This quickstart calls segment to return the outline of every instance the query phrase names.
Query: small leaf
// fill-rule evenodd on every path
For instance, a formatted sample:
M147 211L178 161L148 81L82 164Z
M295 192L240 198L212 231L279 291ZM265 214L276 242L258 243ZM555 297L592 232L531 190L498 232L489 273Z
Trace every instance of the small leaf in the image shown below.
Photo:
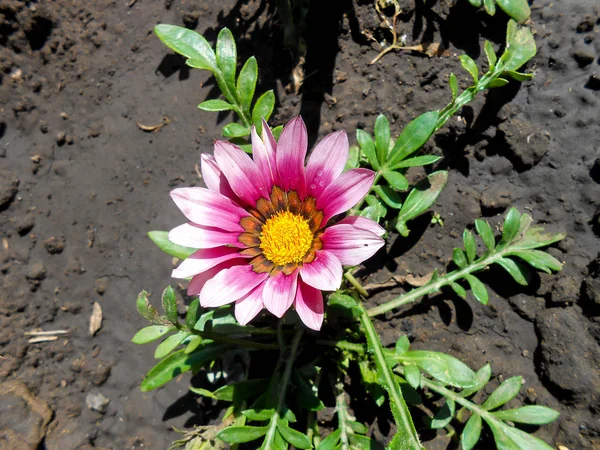
M236 64L237 60L237 52L234 38L230 30L224 27L218 34L216 46L216 59L228 89L233 93L235 90Z
M335 450L340 438L342 430L341 429L337 429L326 437L321 442L317 447L316 450Z
M240 99L240 101L244 108L249 109L253 99L258 77L258 66L255 57L251 56L246 62L242 68L238 77L236 88Z
M298 395L297 397L299 405L303 408L310 411L320 411L326 407L318 397L318 390L316 386L313 386L303 378L298 371L293 371L293 377L294 383L298 390Z
M560 414L556 411L548 407L537 405L529 405L518 408L498 411L492 413L497 419L510 421L520 423L535 425L541 425L549 423L558 418Z
M355 421L350 421L348 424L354 433L360 434L364 434L363 435L368 433L368 427L366 426L362 423Z
M491 375L491 367L489 363L485 365L475 373L477 381L476 385L472 388L466 389L463 390L460 395L466 398L477 392L482 389L489 382Z
M307 436L289 427L286 421L280 418L277 422L277 428L281 434L284 439L295 447L301 449L308 449L312 448L310 441Z
M511 243L516 236L519 231L520 226L520 222L521 216L517 209L513 207L509 211L507 215L505 220L502 234L502 238L498 244L498 249L502 249Z
M505 71L516 71L533 57L536 53L536 45L531 31L526 27L518 28L517 23L511 20L507 28L507 41L506 50L499 60L499 68Z
M496 0L496 2L504 12L519 23L523 23L529 19L531 12L529 5L527 0Z
M230 426L220 431L217 435L218 438L225 442L232 443L241 443L253 441L265 435L270 427L267 426L263 427L241 426Z
M212 392L206 389L200 388L190 387L189 390L199 395L207 398L211 398L216 400L220 399Z
M494 261L496 263L505 269L512 277L516 282L524 286L529 285L521 267L517 263L511 259L507 258L500 258Z
M370 361L360 361L358 365L362 379L362 383L366 391L371 397L377 406L381 407L385 401L384 388L380 385L378 373L370 365Z
M487 291L485 287L478 278L469 274L464 277L468 282L475 297L481 304L487 305L489 298Z
M383 185L376 185L372 188L375 193L377 193L382 200L390 207L396 209L401 209L402 205L402 201L398 193L388 186Z
M253 421L265 421L271 419L275 413L275 409L249 409L241 412L244 416Z
M434 418L431 422L430 427L433 429L440 429L446 427L451 421L454 415L455 411L455 403L453 399L446 398L445 404L439 409Z
M148 321L153 324L167 325L165 319L160 317L156 309L152 306L148 300L147 296L147 292L143 291L138 295L136 302L136 307L139 314Z
M518 394L521 388L523 381L522 377L517 376L508 379L501 383L499 387L494 391L492 393L481 406L488 411L499 407L511 400Z
M189 306L186 314L185 321L187 328L193 329L200 315L198 314L200 306L199 303L199 298L197 297L191 302Z
M417 157L406 159L397 163L392 167L390 167L390 170L396 170L400 168L423 166L435 163L442 158L440 156L432 155L423 155Z
M489 251L494 250L495 246L495 239L494 234L492 230L487 221L480 219L475 219L475 225L477 232L482 239Z
M263 118L267 123L270 118L274 108L275 102L275 96L273 90L269 90L259 97L256 102L252 111L252 120L256 127L257 133L260 135L262 131L262 122Z
M198 105L198 109L199 108L205 111L214 112L227 111L233 109L233 105L225 101L216 99L217 100L209 100L205 101Z
M479 7L481 7L482 3L482 0L469 0L472 6Z
M473 235L470 231L466 230L463 233L463 241L466 254L467 258L469 264L473 262L476 258L477 245L475 239Z
M415 389L419 388L421 380L421 373L419 369L416 365L407 365L404 369L404 376L409 385Z
M427 141L436 128L439 112L437 111L431 111L417 117L406 126L397 140L393 148L388 157L387 167L393 167L408 156L423 146Z
M238 137L244 137L250 134L250 130L249 128L237 123L230 123L224 127L222 131L222 135L229 138Z
M487 40L486 40L484 45L484 49L488 60L489 70L492 71L497 61L497 57L494 49L491 43Z
M450 285L454 292L460 297L464 299L466 299L466 290L456 282L452 282Z
M428 373L433 377L444 383L459 387L469 388L475 385L477 381L475 374L468 366L458 359L446 354L438 352L415 350L417 351L409 351L397 357L397 359L405 363L409 363L416 364L419 368Z
M522 73L515 71L507 71L503 73L503 75L508 76L512 78L517 81L528 81L532 79L533 78L533 74L529 73Z
M467 261L467 257L466 259L465 254L462 249L458 248L454 248L453 253L453 260L456 265L461 269L465 268L468 265Z
M375 140L377 152L377 157L381 167L384 165L387 159L389 149L390 141L390 129L388 120L385 116L381 114L376 120L374 130L375 136Z
M452 94L452 102L454 102L458 95L458 81L456 75L452 72L449 77L449 84Z
M361 315L361 311L360 307L356 303L356 302L351 296L343 294L337 291L328 296L328 314L333 310L342 312L342 315L349 318L356 318Z
M159 249L166 253L179 259L184 260L196 251L196 249L186 247L175 244L168 240L168 231L149 231L148 235L152 241L156 244Z
M173 323L177 323L178 321L177 304L174 292L171 286L169 286L163 291L162 298L162 307L166 314L167 319Z
M265 379L255 379L228 384L216 390L215 394L220 400L232 402L239 404L253 395L257 395L265 390L268 386L268 379L264 378Z
M181 344L190 334L188 331L180 331L164 339L157 347L154 355L155 359L161 359L165 357Z
M201 336L196 335L192 335L187 343L186 347L183 351L187 354L191 353L194 351L202 344L203 340Z
M459 56L459 59L463 68L471 75L475 83L477 83L479 79L478 70L476 64L472 58L465 54Z
M172 331L176 328L162 325L152 325L139 330L136 334L132 339L132 343L139 344L144 344L152 342L158 339Z
M496 7L495 0L483 0L484 8L488 15L493 16L494 16L496 11Z
M525 251L508 252L509 255L518 257L536 269L541 270L547 273L551 273L553 271L560 271L562 268L562 263L551 255L543 251L537 250L529 250Z
M382 450L385 448L373 439L366 436L361 435L357 434L350 434L349 438L350 442L350 449L363 450ZM410 447L394 447L392 443L390 443L389 450L399 450L400 448L403 450L408 450ZM401 437L396 439L401 442L403 441ZM401 436L400 434L396 434L396 436Z
M466 424L461 435L461 441L463 450L472 450L478 441L482 430L482 421L481 416L474 413L469 419Z
M357 129L356 134L357 140L359 144L361 150L365 155L369 163L374 170L378 170L380 167L379 162L377 158L376 148L372 138L369 133L361 129Z
M365 217L369 218L374 221L379 222L382 218L386 216L387 210L382 203L378 201L375 197L368 195L365 200L369 203L369 206L360 211L359 215Z
M188 66L207 70L214 72L218 70L216 58L214 51L204 37L197 33L182 27L164 24L155 25L154 31L161 41L168 47L189 59L185 62Z
M516 428L508 426L502 422L495 420L486 418L485 420L491 429L498 448L500 450L553 450L553 448L541 440Z
M344 170L345 171L355 168L359 167L359 163L360 151L358 146L350 146L349 149L349 153Z
M382 174L386 181L395 189L401 191L405 191L408 187L408 182L405 176L399 172L391 171L383 171Z
M401 355L405 353L409 349L410 345L410 343L409 339L407 335L403 335L396 341L395 348L395 352L397 355Z
M489 82L487 86L489 89L503 87L510 83L509 82L509 81L503 78L496 78Z

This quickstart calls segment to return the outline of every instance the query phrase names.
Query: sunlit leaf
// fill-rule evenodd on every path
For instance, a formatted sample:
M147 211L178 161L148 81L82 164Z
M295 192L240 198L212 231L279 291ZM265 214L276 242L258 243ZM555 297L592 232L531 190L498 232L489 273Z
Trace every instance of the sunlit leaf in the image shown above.
M486 12L491 16L494 16L496 11L496 7L495 0L483 0L484 7Z
M250 134L250 128L249 128L237 123L230 123L224 127L222 131L222 135L229 138L236 137L242 137L246 136Z
M398 356L404 353L408 350L410 346L410 342L408 337L407 335L403 335L396 341L395 348L395 352Z
M258 66L255 57L250 57L243 66L241 70L238 78L236 87L241 103L244 107L249 109L253 98L258 77Z
M493 80L487 85L488 89L503 87L510 83L509 82L509 81L503 78L497 78Z
M475 219L475 225L477 232L482 239L488 250L494 250L495 246L495 239L494 234L492 230L486 220L480 219Z
M168 231L151 231L147 233L150 238L157 246L160 249L164 252L170 255L178 258L182 260L188 257L197 250L195 249L186 247L175 244L171 242L168 238Z
M454 101L458 95L458 81L456 75L452 72L449 77L449 85L451 90L452 96L452 101Z
M404 369L404 376L409 385L415 389L419 388L421 380L421 373L419 369L416 365L406 365Z
M358 146L350 146L349 149L349 153L344 170L346 171L347 170L359 167L359 163L360 151Z
M499 258L493 262L495 262L506 270L516 282L524 286L528 286L528 282L523 271L523 267L520 267L516 262L511 259L507 258Z
M267 122L270 118L274 108L275 102L275 96L273 90L269 90L259 97L254 106L252 113L252 120L257 129L257 133L260 135L262 131L262 118Z
M164 318L161 318L155 308L151 305L149 301L147 292L143 291L137 296L136 302L136 307L139 314L148 321L153 324L168 325L168 326L172 325Z
M253 441L265 435L270 427L266 426L264 427L242 426L230 426L220 431L217 435L218 438L229 443L241 443Z
M439 113L438 111L431 111L417 117L406 126L397 140L391 152L390 152L386 166L390 168L395 167L398 163L423 146L435 130Z
M472 414L465 426L461 435L461 443L464 450L472 450L478 441L482 430L482 421L481 416L476 414Z
M396 209L401 209L402 205L402 200L398 193L394 190L388 186L382 185L373 186L373 191L378 194L381 199L390 207Z
M136 333L132 340L133 343L138 344L144 344L152 342L162 337L170 332L175 330L175 327L162 325L152 325L147 327L143 328Z
M438 380L450 385L458 387L469 388L475 385L477 381L475 374L468 366L458 359L444 353L428 351L416 350L414 351L409 351L397 357L401 362L416 364L419 368Z
M496 0L496 2L501 9L508 15L519 23L523 23L529 19L531 12L529 5L527 0Z
M338 429L331 433L321 441L316 450L335 450L340 438L342 430Z
M473 235L468 229L463 232L463 242L467 259L469 264L473 262L476 258L477 245L475 239Z
M454 292L460 297L464 299L466 299L466 291L462 286L455 282L451 282L450 285Z
M390 128L388 120L385 116L381 114L377 117L374 128L376 149L377 149L377 157L381 167L384 165L387 159L389 149L390 141Z
M230 92L234 93L235 89L236 64L237 60L237 51L234 38L230 30L224 27L218 34L216 46L216 59L224 80Z
M523 431L507 425L502 422L485 418L486 422L492 431L498 450L553 450L553 448L538 438Z
M155 359L162 359L178 347L190 334L188 331L180 331L168 337L158 345L155 351L154 355Z
M453 260L456 265L461 269L465 268L467 265L467 259L463 250L459 248L454 248L453 253Z
M227 111L233 109L233 105L225 101L217 99L212 99L214 100L209 100L205 101L198 105L198 109L199 108L205 111L214 112Z
M475 374L477 382L475 386L471 388L465 389L461 391L460 395L466 398L477 392L482 389L489 381L491 377L491 365L488 363L478 370Z
M465 278L469 284L474 295L477 300L482 304L487 305L489 298L487 290L483 284L479 279L474 276L469 274L465 276Z
M199 298L196 298L189 304L185 319L186 326L190 329L193 329L199 317L198 313L200 308L199 302Z
M459 56L459 59L463 68L470 74L473 79L476 84L479 80L478 69L476 64L472 58L465 54Z
M520 222L521 216L517 209L513 207L509 211L505 219L503 228L502 237L496 248L501 249L505 247L513 241L519 231L520 226Z
M560 271L562 268L562 263L551 255L543 251L537 250L529 250L523 251L508 252L509 255L518 257L536 269L541 270L547 273L551 273L553 271Z
M403 160L399 162L389 169L396 170L400 168L404 168L422 166L432 164L436 162L442 158L440 156L432 155L423 155Z
M203 36L191 30L178 26L163 24L155 25L154 31L161 41L168 47L180 54L188 58L186 64L192 67L209 70L213 72L218 70L216 57L212 48Z
M312 448L310 441L307 436L289 427L286 421L280 418L277 422L277 427L279 431L284 439L295 447L301 449L308 449Z
M484 45L484 49L488 60L489 70L493 70L495 65L497 61L497 57L494 49L491 43L487 40L486 40Z
M168 286L163 292L161 299L162 306L168 320L175 324L178 320L177 303L175 296L175 294L171 286Z
M433 429L440 429L446 427L451 421L454 415L455 411L455 403L452 399L446 398L446 402L438 411L431 422L430 427Z
M401 191L408 189L408 182L405 176L399 172L393 171L386 171L381 172L386 181L395 189Z
M517 376L508 379L501 383L499 387L495 390L492 393L481 406L487 410L492 410L501 406L514 398L520 391L523 381L522 377Z
M520 423L535 425L541 425L549 423L558 418L560 414L556 411L545 406L537 405L529 405L518 408L498 411L492 413L497 419L510 421Z
M370 134L363 130L357 128L356 134L357 140L359 144L361 150L366 157L369 163L374 170L378 170L380 167L377 155L375 144Z
M516 71L533 57L536 53L536 45L531 31L526 27L518 28L515 21L510 20L508 27L508 37L506 50L500 59L499 64L503 71Z

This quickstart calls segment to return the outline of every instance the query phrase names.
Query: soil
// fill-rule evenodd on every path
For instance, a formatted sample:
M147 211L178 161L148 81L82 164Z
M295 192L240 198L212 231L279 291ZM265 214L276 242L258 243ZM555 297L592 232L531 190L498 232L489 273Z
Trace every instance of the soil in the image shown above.
M484 66L483 38L502 48L506 19L500 12L494 19L470 6L466 0L427 2L400 0L403 11L398 26L408 45L440 41L449 51L434 59L417 53L392 53L370 66L378 47L361 32L365 29L381 40L380 20L370 2L334 1L312 3L306 18L306 78L298 95L289 86L293 62L271 2L160 0L74 2L4 0L0 2L0 232L1 241L0 342L0 447L10 449L85 449L166 448L178 435L170 429L209 421L219 414L188 393L189 378L183 377L156 392L140 393L139 382L153 363L151 348L131 345L131 336L145 324L135 311L135 295L143 289L158 295L169 281L171 262L145 237L148 230L171 229L183 220L167 194L173 187L200 184L194 166L201 152L210 152L225 117L197 110L197 104L214 94L214 85L205 72L187 69L151 32L156 23L186 24L213 42L220 27L229 26L237 38L241 57L256 55L260 69L260 90L275 89L278 98L274 126L302 113L309 128L311 142L334 130L372 129L377 114L389 116L394 136L416 115L444 106L450 100L447 77L456 72L464 89L468 81L456 56L466 52ZM557 2L538 0L531 7L538 53L528 67L535 75L533 82L516 83L480 96L432 138L425 151L445 155L440 167L450 169L449 184L432 210L441 215L445 226L431 225L427 216L413 222L409 239L392 237L383 256L364 273L364 282L386 282L394 275L424 275L435 268L445 271L464 228L481 216L497 226L509 206L515 206L552 230L566 232L569 237L549 251L566 264L557 276L536 275L526 291L495 269L483 276L492 290L489 307L445 293L386 317L377 324L386 346L407 332L415 347L449 352L476 369L490 361L496 385L503 378L522 374L526 385L513 404L540 403L560 410L560 419L536 432L543 440L572 449L600 449L600 10L596 0ZM70 330L55 340L29 344L25 330ZM451 448L448 435L427 433L426 448ZM92 335L89 328L95 302L102 308L102 327ZM380 303L404 290L401 286L378 292L370 302ZM375 435L384 439L389 432L389 417L378 418ZM136 124L157 125L167 116L169 123L157 132L144 132Z

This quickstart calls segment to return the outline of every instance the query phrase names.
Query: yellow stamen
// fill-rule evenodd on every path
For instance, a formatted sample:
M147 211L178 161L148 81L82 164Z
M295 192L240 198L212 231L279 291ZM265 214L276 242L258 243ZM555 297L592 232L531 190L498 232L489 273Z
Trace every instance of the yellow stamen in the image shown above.
M300 263L311 248L313 237L309 224L302 216L294 214L288 211L281 211L268 219L262 229L260 236L260 247L263 251L265 257L276 265L281 266L291 263Z

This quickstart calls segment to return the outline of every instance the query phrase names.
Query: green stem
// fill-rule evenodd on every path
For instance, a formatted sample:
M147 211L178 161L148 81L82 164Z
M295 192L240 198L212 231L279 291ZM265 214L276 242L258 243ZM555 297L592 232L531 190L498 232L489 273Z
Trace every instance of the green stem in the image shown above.
M364 353L365 351L364 345L352 343L345 341L332 341L320 339L315 342L318 344L325 345L331 347L335 347L343 350L347 350L356 352L360 353Z
M352 275L350 271L344 272L344 276L357 291L365 298L369 296L368 292L367 292L356 278Z
M217 81L219 87L227 99L233 106L234 111L244 123L245 127L249 127L253 124L250 119L246 113L243 106L240 102L238 97L237 92L231 92L221 72L218 70L213 72L213 74Z
M338 427L341 431L340 439L342 447L340 448L343 450L349 450L348 423L349 418L348 416L346 400L342 382L338 382L335 386L335 388L338 394L336 397L336 411L338 418Z

